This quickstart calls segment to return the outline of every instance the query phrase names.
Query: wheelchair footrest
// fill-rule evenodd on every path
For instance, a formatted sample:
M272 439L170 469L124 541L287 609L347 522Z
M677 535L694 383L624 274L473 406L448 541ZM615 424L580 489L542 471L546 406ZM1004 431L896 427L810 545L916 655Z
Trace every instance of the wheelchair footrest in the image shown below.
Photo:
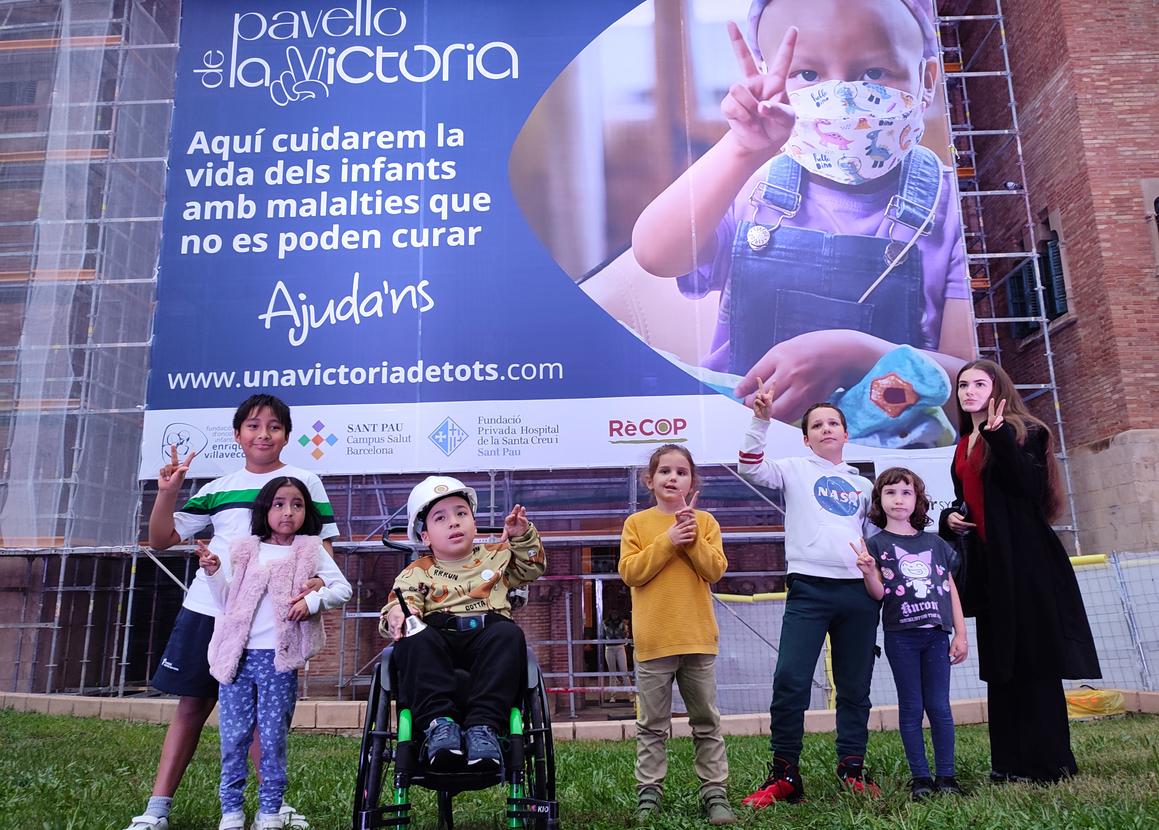
M412 807L408 801L400 804L383 805L358 813L356 830L377 830L377 828L400 827L408 827L413 822L410 814Z
M529 798L518 798L508 797L506 817L510 819L527 819L546 818L550 823L558 819L558 802Z

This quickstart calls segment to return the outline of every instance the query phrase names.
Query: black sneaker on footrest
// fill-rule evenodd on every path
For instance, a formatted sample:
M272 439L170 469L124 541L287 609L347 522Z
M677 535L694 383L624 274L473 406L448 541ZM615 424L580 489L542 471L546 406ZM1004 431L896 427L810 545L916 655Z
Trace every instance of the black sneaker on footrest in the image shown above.
M466 735L467 761L468 767L473 770L499 769L502 764L502 756L497 734L492 727L484 725L475 725L467 728Z
M431 721L426 733L426 749L428 765L432 771L438 772L449 771L461 765L463 755L461 730L458 724L450 717L441 717Z

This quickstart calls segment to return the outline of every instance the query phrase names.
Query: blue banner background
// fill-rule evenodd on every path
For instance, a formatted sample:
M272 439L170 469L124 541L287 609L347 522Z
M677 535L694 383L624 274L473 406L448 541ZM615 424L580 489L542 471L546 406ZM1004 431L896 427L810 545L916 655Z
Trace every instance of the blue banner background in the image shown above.
M294 404L384 403L698 394L706 388L653 351L592 302L557 265L525 223L508 184L508 159L513 142L532 108L560 71L595 37L635 4L631 2L546 3L372 2L353 0L328 4L254 1L241 5L187 0L184 6L148 405L151 409L190 409L229 406L249 392L240 388L170 389L170 373L256 369L309 369L315 366L479 362L500 364L552 361L566 366L564 380L503 384L479 382L297 386L284 396ZM505 41L518 53L518 79L464 79L464 52L455 53L449 81L332 84L328 96L276 105L266 88L205 88L207 53L222 52L228 76L234 15L305 14L311 23L329 7L395 9L406 14L406 28L396 37L315 37L242 43L236 60L260 56L278 70L286 66L286 46L297 46L308 62L315 47L380 46L398 52L424 42L441 52L448 44ZM390 230L420 225L417 215L268 220L262 217L265 198L315 195L323 186L267 186L261 172L282 157L287 164L353 162L370 162L379 154L397 160L454 159L459 173L450 181L344 184L333 180L323 188L334 195L357 189L419 195L424 204L432 193L490 193L490 211L452 216L445 224L483 226L475 246L396 250L390 243ZM289 344L285 318L266 330L259 319L279 279L295 298L302 291L319 310L349 293L354 272L360 273L363 296L383 278L400 287L426 278L436 307L422 314L412 311L316 329L299 348ZM267 142L275 133L326 129L336 124L343 130L427 130L426 152L377 150L308 154L272 153ZM276 252L238 254L229 249L233 234L329 228L335 221L344 229L382 228L384 245L378 250L297 252L279 261ZM266 145L262 153L235 156L234 163L255 168L253 187L190 187L184 172L220 159L186 152L195 133L246 135L265 127ZM258 216L251 220L184 221L186 201L234 198L242 191L257 203ZM220 254L181 254L182 235L218 233L224 240ZM463 148L432 147L439 122L465 131ZM485 62L500 70L506 59L495 50ZM368 57L350 61L351 72L372 66ZM425 211L423 225L444 224ZM248 17L242 22L252 30L258 18Z

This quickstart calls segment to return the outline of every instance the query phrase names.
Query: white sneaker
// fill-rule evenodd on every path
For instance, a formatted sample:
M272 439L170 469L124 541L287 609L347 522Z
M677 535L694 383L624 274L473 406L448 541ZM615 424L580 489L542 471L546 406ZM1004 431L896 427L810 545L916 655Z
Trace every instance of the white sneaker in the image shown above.
M220 820L218 830L244 830L245 826L245 816L244 812L239 811L224 814Z
M309 825L304 815L300 814L296 809L284 801L278 813L284 820L286 828L292 828L292 830L308 830Z
M168 830L169 824L167 817L158 817L146 814L132 818L129 826L124 830Z
M277 814L272 814L258 813L255 818L250 830L284 830L287 826L284 816L281 813Z

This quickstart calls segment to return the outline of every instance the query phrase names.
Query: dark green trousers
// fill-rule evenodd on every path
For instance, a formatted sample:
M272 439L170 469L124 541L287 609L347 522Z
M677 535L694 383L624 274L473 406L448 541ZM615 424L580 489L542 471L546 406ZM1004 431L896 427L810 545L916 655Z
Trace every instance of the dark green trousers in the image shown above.
M779 654L774 675L771 708L771 746L773 753L795 763L799 761L804 729L804 713L809 706L813 676L827 632L830 636L833 677L836 688L837 759L850 755L864 756L868 737L869 693L875 654L876 633L880 614L880 603L869 596L862 580L838 580L792 574L782 626Z

